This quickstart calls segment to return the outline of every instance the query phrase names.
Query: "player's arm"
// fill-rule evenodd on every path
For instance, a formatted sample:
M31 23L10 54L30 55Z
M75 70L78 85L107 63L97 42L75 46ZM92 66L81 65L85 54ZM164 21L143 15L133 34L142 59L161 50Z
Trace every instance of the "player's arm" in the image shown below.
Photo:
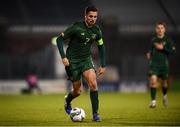
M152 54L154 47L153 46L153 42L151 42L151 45L149 50L146 54L147 59L150 60L152 58Z
M106 54L105 47L102 37L102 33L99 27L97 27L97 28L99 32L98 33L98 37L97 35L96 42L98 43L96 43L98 47L99 53L100 62L100 66L98 71L98 75L100 75L104 73L106 69L105 66L106 68Z
M65 33L61 33L61 34L56 40L57 46L62 59L66 57L63 46L65 39L64 41L63 34Z
M72 34L73 36L74 30L74 26L73 25L71 26L65 30L65 31L60 34L60 35L56 40L57 46L62 59L62 61L65 66L69 66L69 62L67 58L66 59L66 55L64 51L64 47L63 46L66 39L71 38Z
M172 40L170 39L166 45L164 46L164 50L167 54L171 54L175 53L175 51L176 49L174 44Z
M98 75L99 73L99 75L104 73L105 71L106 63L106 59L105 54L106 56L105 46L102 38L100 38L97 42L99 53L101 67L99 69Z
M156 49L159 50L164 50L164 44L162 43L154 43Z
M64 66L69 66L69 61L66 57L63 46L65 39L64 41L63 34L65 33L61 33L61 37L60 35L56 40L58 48L60 54L62 59L62 64L63 62Z
M105 54L106 54L105 50L105 46L102 38L99 40L98 41L98 48L99 52L100 60L101 67L105 67L106 65L106 61Z

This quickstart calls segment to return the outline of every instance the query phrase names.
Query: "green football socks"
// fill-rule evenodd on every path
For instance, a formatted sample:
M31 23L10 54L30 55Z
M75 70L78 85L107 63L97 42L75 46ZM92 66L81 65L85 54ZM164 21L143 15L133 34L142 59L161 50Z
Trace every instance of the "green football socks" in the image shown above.
M98 91L90 91L90 97L92 106L93 114L97 114L98 112L99 104L98 95Z
M75 98L72 94L71 92L70 92L67 97L66 100L67 104L70 104L73 99Z
M150 91L151 93L151 99L154 100L156 99L156 88L151 87Z
M166 95L167 93L167 87L164 87L163 85L162 90L163 95Z

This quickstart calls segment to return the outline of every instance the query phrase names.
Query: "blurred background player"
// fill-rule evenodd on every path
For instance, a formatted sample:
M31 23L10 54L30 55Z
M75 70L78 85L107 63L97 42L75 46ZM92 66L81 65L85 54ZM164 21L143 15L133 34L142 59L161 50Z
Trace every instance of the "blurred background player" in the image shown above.
M88 84L90 89L90 97L92 105L93 121L99 122L102 120L101 119L98 113L99 104L98 95L98 91L96 78L96 74L93 63L91 55L91 46L95 41L99 49L101 66L99 67L98 74L99 75L104 73L106 64L105 63L105 49L100 28L96 25L95 25L97 18L98 14L98 10L94 6L90 6L85 9L85 14L84 21L78 22L75 23L64 31L57 39L57 45L64 65L68 76L69 78L72 82L73 86L73 90L66 96L65 97L65 109L68 115L72 109L71 105L71 101L80 95L82 91L82 76L84 77ZM70 39L69 44L65 55L63 48L63 44L66 39Z
M26 78L26 82L28 87L23 89L22 88L22 93L25 94L29 94L34 92L35 89L37 92L37 93L41 94L42 92L40 87L38 83L38 77L35 71L31 71L27 76Z
M148 60L150 60L149 65L150 68L149 73L149 79L151 98L152 100L150 104L150 108L155 108L156 106L156 89L158 85L158 81L160 81L161 79L163 98L163 102L164 106L167 106L168 101L167 98L167 89L168 85L167 82L169 70L169 65L168 56L173 53L175 52L175 47L172 41L169 37L166 36L166 24L163 22L157 22L155 29L156 34L154 38L152 40L150 49L147 55Z

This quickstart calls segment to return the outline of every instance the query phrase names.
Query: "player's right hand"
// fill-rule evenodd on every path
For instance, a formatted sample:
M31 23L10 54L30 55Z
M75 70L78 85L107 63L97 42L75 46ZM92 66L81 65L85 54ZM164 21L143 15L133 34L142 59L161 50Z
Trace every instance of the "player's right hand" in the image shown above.
M155 48L159 50L163 50L164 48L164 47L163 43L155 43Z
M62 61L64 65L65 66L69 66L69 60L67 58L63 58Z

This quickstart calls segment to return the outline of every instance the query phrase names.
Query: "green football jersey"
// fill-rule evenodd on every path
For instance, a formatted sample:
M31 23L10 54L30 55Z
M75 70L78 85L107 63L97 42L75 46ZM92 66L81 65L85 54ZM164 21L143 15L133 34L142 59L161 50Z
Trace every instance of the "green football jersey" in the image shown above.
M98 41L102 39L102 34L100 28L96 25L95 25L91 27L87 27L85 23L86 22L77 22L75 23L69 27L61 34L64 40L69 39L69 42L68 47L66 52L66 56L70 61L72 63L80 62L85 60L91 58L91 45L95 42L100 42L102 41Z
M162 38L158 38L157 36L153 38L152 41L150 50L151 56L150 66L159 67L168 67L168 55L174 53L175 51L175 47L173 42L169 37L165 36ZM164 49L163 50L159 50L155 48L155 43L163 43L164 47Z

